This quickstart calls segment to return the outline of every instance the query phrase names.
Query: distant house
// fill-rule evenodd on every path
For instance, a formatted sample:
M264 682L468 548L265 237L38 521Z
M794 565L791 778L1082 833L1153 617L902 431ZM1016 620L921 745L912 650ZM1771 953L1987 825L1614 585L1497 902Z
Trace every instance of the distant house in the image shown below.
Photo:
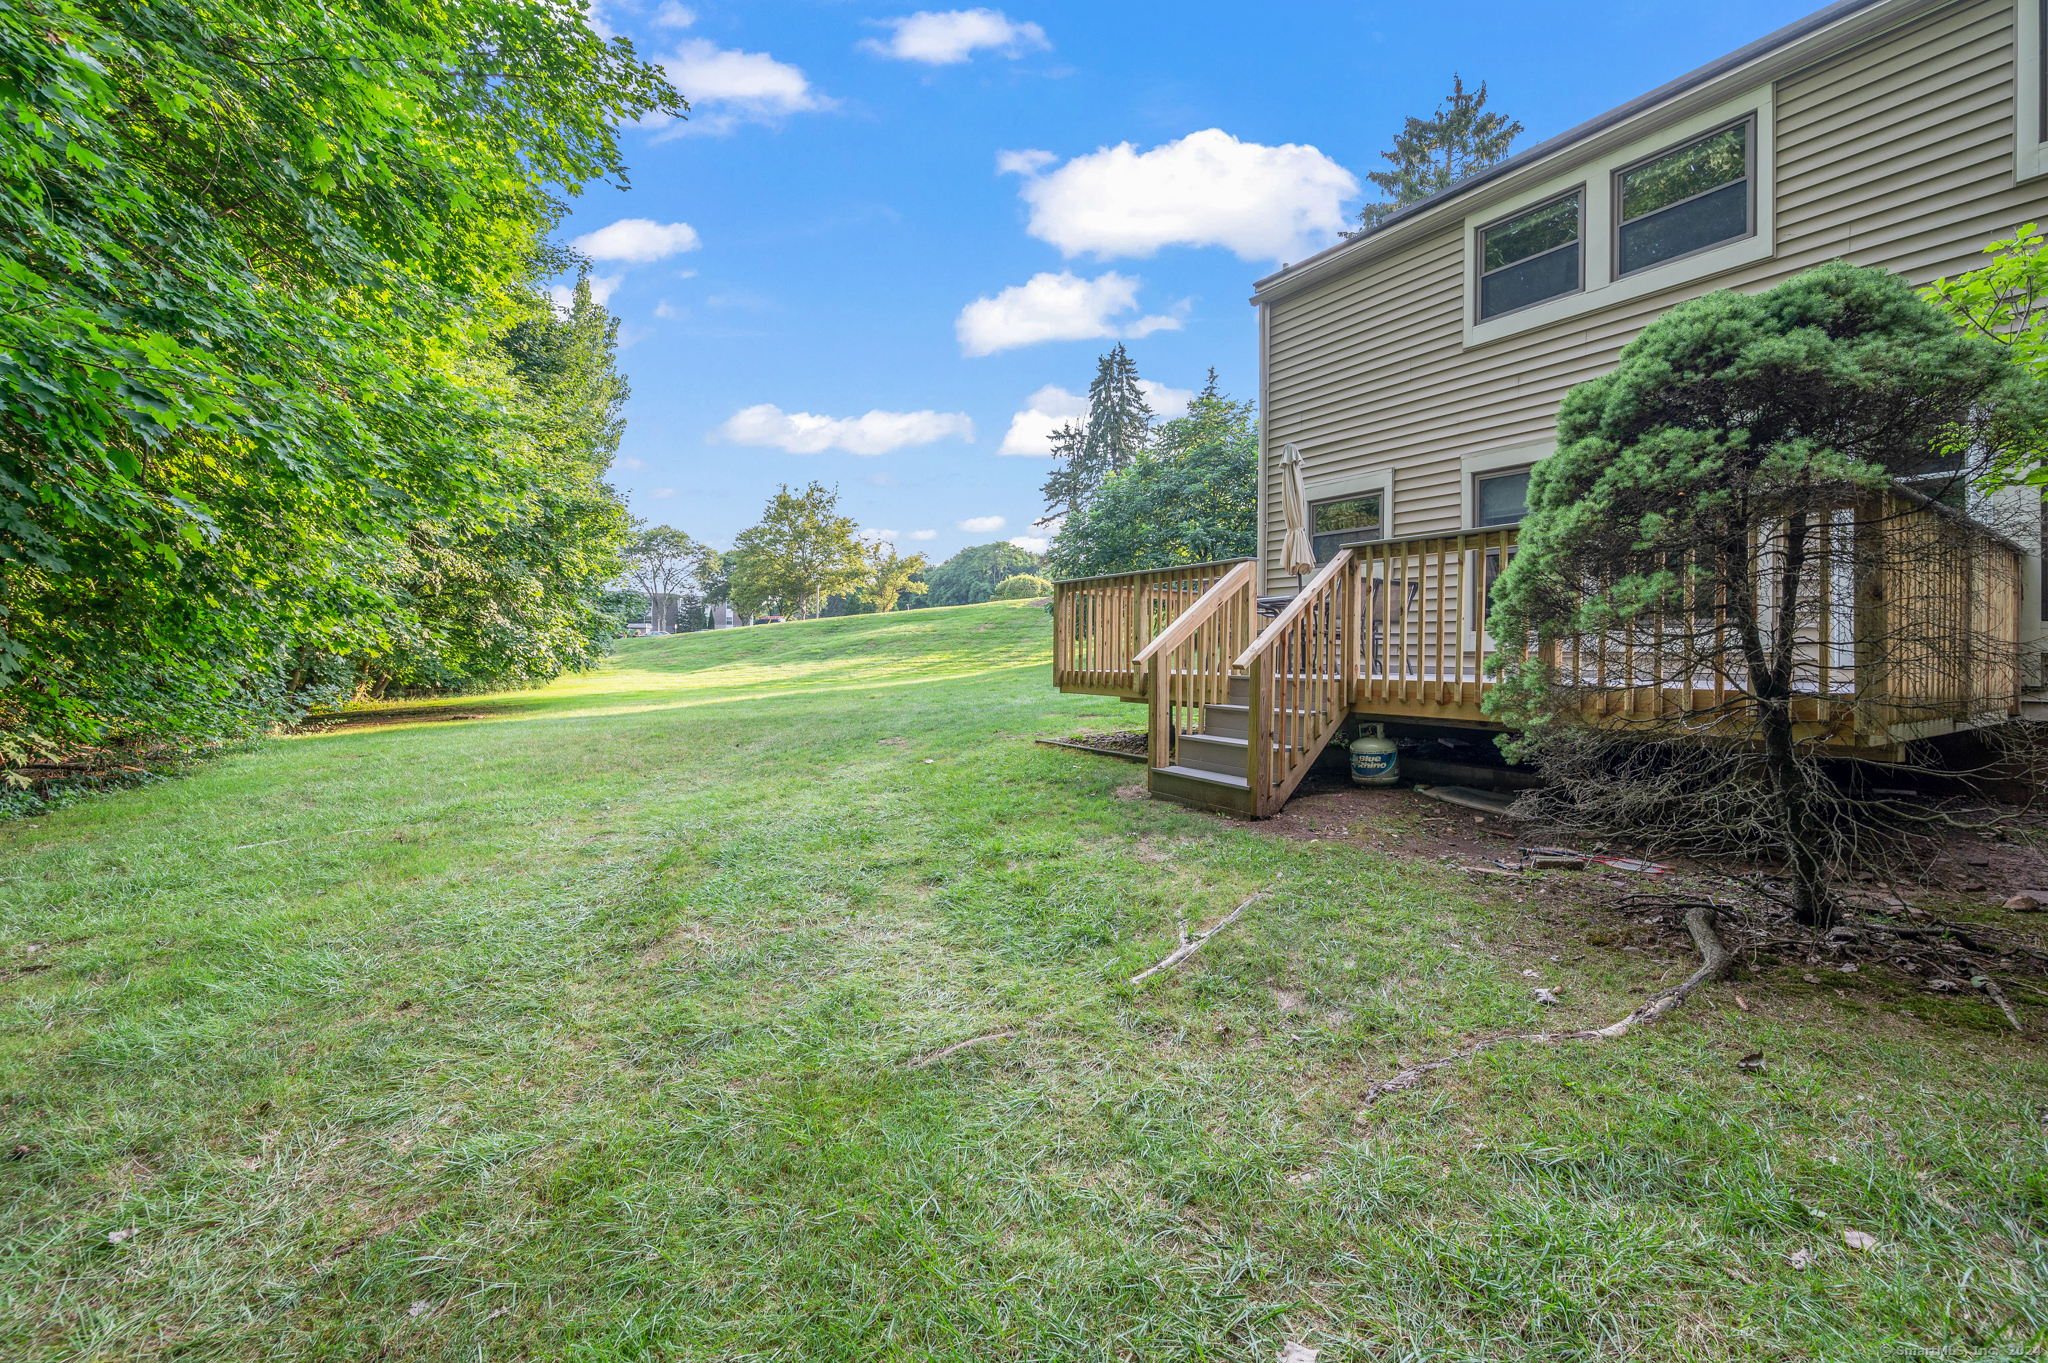
M632 637L643 637L652 633L652 624L648 621L628 622L625 626L625 632Z
M1760 290L1832 258L1885 267L1920 284L1979 266L1984 244L2048 213L2048 87L2042 71L2048 0L1844 0L1398 212L1378 227L1257 281L1262 447L1258 560L1059 584L1056 678L1062 689L1148 700L1153 712L1153 790L1172 799L1255 814L1273 813L1345 716L1494 728L1483 711L1485 586L1512 555L1530 469L1552 451L1556 407L1571 385L1611 370L1622 347L1672 305L1715 289ZM1281 619L1285 641L1247 603L1297 593L1297 577L1282 571L1281 449L1298 450L1318 564L1344 557L1350 619L1306 602ZM2006 629L2037 652L2048 639L2038 533L1984 552L2025 554ZM2002 674L1985 678L1987 711L2020 713L2034 678ZM1840 739L1844 751L1883 757L1906 735L1861 729ZM2009 493L1998 522L2040 521L2039 492ZM1195 662L1195 636L1216 638Z
M733 608L726 604L708 606L706 609L711 629L733 628L741 623Z

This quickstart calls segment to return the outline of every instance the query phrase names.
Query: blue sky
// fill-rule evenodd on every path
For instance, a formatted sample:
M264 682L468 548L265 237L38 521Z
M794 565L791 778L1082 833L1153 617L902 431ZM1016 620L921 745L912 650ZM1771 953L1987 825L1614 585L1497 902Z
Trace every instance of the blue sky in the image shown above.
M664 64L695 108L689 122L623 130L632 188L586 190L562 228L593 257L596 284L622 322L623 360L634 390L615 480L638 515L725 548L782 482L839 484L845 511L936 562L967 545L1032 535L1048 460L1036 451L1068 395L1084 392L1098 355L1121 337L1166 407L1214 366L1232 396L1254 397L1258 372L1251 281L1334 240L1334 228L1372 193L1365 179L1407 114L1430 114L1458 72L1526 126L1520 146L1556 133L1801 16L1809 3L1733 3L1716 9L1599 3L1487 12L1443 5L1026 3L967 10L920 10L849 0L749 0L744 4L601 0L592 19Z

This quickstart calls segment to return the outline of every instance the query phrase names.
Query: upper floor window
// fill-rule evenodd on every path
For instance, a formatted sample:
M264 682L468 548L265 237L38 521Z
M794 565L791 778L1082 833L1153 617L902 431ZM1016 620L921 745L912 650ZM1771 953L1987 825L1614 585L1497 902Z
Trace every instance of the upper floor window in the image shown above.
M1752 230L1751 124L1747 119L1617 173L1616 275L1621 276L1749 235Z
M1481 254L1478 313L1481 321L1580 289L1582 281L1581 193L1576 191L1481 229L1479 246Z
M1325 563L1344 545L1381 539L1382 506L1379 492L1310 504L1311 537L1316 563Z

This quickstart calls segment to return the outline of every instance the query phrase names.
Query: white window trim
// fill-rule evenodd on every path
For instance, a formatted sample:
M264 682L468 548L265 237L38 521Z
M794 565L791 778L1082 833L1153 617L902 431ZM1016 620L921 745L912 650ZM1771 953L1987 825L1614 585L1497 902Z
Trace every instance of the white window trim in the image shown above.
M1554 452L1555 440L1521 443L1461 457L1460 524L1468 528L1462 533L1480 533L1512 529L1509 525L1476 527L1477 507L1476 485L1479 476L1524 467L1531 467ZM1460 592L1466 594L1461 607L1463 645L1467 650L1479 647L1481 622L1471 616L1470 604L1471 586L1483 571L1483 550L1467 550L1460 575Z
M1480 345L1769 258L1775 253L1773 87L1765 84L1586 163L1580 163L1543 182L1467 216L1464 221L1464 345ZM1615 170L1746 117L1755 118L1752 190L1756 216L1753 235L1617 278L1613 275L1613 199ZM1560 196L1583 183L1581 211L1581 289L1483 322L1477 321L1478 229ZM2016 0L2023 8L2033 0Z
M2048 141L2042 140L2042 83L2048 76L2043 69L2042 0L2016 0L2015 29L2016 38L2015 181L2024 181L2048 174Z
M1381 499L1381 540L1393 538L1394 503L1393 496L1394 466L1389 465L1358 472L1303 478L1304 502L1311 508L1317 503L1377 492Z
M1468 528L1465 533L1512 528L1507 526L1477 527L1476 522L1477 511L1476 480L1478 476L1526 466L1532 466L1555 451L1555 440L1545 440L1514 445L1464 456L1461 460L1460 525Z

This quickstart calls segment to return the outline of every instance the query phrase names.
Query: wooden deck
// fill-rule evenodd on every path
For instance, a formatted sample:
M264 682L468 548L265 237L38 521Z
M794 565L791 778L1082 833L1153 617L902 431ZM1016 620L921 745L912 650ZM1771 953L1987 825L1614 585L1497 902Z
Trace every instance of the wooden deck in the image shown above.
M1506 649L1484 631L1493 583L1517 552L1517 530L1509 528L1363 544L1339 552L1271 622L1257 611L1254 562L1237 560L1055 583L1055 683L1062 690L1148 703L1154 785L1173 799L1260 816L1276 812L1342 721L1350 717L1500 730L1483 706L1504 652L1525 660L1527 648ZM1801 740L1846 755L1896 760L1906 742L2020 715L2019 622L2021 549L1942 508L1891 497L1878 510L1895 549L1883 570L1854 591L1821 574L1813 600L1799 602L1794 710ZM1715 626L1713 606L1688 602L1679 628L1639 624L1611 635L1572 638L1551 647L1541 661L1578 690L1580 711L1590 722L1615 724L1698 716L1701 737L1741 733L1748 699L1740 677L1702 669L1697 639ZM1888 612L1881 650L1868 623L1879 609Z

